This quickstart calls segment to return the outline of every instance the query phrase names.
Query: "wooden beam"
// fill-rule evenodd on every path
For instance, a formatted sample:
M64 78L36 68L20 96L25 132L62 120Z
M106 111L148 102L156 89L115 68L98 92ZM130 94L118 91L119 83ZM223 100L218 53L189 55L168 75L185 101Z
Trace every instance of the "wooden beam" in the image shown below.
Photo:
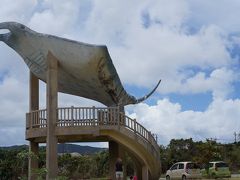
M47 59L48 70L47 71L47 136L46 159L47 175L47 179L50 180L55 179L57 176L58 169L57 154L57 143L58 141L55 132L56 124L57 120L58 94L58 61L53 55L51 52L48 52Z
M29 110L30 112L34 110L39 110L39 79L31 72L30 71L29 82ZM37 178L33 171L34 170L38 169L38 159L37 159L39 151L39 144L31 140L29 143L29 153L30 155L28 165L28 179L30 180L34 180ZM33 157L31 154L32 152L34 155Z

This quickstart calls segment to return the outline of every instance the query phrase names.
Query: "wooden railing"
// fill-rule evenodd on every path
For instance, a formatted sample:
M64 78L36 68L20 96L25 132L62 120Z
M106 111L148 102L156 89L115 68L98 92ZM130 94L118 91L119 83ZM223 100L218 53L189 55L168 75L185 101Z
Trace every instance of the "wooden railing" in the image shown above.
M47 113L46 109L42 109L44 110L39 110L31 111L30 113L26 113L26 129L33 128L43 128L47 126L47 122L46 121L47 117Z
M62 127L68 127L91 126L123 126L127 128L137 135L140 136L150 143L156 148L158 148L157 141L156 137L150 132L135 120L127 116L116 107L99 108L97 107L75 107L71 106L73 107L58 108L58 120L55 126ZM26 114L26 129L43 128L47 127L47 113L46 108L42 110L37 110Z

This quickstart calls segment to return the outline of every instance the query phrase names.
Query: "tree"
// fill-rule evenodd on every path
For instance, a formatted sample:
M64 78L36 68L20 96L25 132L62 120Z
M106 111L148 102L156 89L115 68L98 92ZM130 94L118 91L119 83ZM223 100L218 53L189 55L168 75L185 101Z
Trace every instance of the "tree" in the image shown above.
M170 155L169 153L169 155L172 162L173 163L179 161L189 161L193 158L192 157L196 152L196 148L194 143L192 139L192 138L188 139L179 139L177 140L173 139L171 140L169 145L168 146Z

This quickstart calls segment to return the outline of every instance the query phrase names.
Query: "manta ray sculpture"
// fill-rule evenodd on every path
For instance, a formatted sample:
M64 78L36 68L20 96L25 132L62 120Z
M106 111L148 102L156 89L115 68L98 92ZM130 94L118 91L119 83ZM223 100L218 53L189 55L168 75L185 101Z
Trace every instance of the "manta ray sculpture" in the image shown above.
M32 73L36 75L40 79L46 83L47 64L46 60L48 52L51 52L58 60L59 67L58 70L58 91L64 93L75 95L95 100L100 102L107 106L135 104L145 100L155 91L160 83L160 80L154 89L150 93L143 97L138 99L128 94L123 87L112 61L106 46L92 45L67 39L45 34L42 34L34 31L22 24L14 22L4 22L0 24L0 29L6 29L10 31L9 33L0 34L0 41L4 42L18 53L22 57Z

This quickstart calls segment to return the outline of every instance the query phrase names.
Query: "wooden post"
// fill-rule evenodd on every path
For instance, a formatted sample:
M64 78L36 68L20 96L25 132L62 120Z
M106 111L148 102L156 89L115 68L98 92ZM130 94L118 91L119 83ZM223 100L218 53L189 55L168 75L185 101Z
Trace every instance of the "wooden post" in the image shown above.
M120 125L125 125L123 126L127 125L125 123L125 118L124 120L125 116L124 118L125 113L124 106L120 105L118 106L119 110L119 115L120 119L119 117L120 121Z
M129 151L126 150L128 155L131 159L132 162L133 160L134 166L134 173L133 175L137 176L137 179L142 179L142 167L144 163L145 162L143 162L137 158L137 157L133 152Z
M122 159L123 165L123 179L126 179L126 160L125 149L118 143L114 141L109 141L109 165L110 165L109 169L109 173L110 179L114 180L116 179L115 170L115 165L118 157L120 157Z
M118 157L118 144L114 141L109 141L109 167L110 165L109 170L110 179L114 180L116 179L115 172L115 164Z
M91 125L96 126L97 126L96 122L95 111L95 106L92 107L92 113L93 111L92 115L93 113L92 120L93 124Z
M30 71L29 84L29 110L30 112L34 110L39 110L39 79L31 72ZM31 156L29 157L28 168L28 178L29 180L33 180L36 179L36 174L35 176L32 172L33 169L38 169L38 164L37 155L38 157L39 144L35 142L33 141L35 140L30 140L29 147L29 153L33 153L35 156L36 157ZM30 126L30 128L32 123L30 117L30 123L29 121Z
M134 120L134 132L136 136L137 130L136 119L132 119Z
M35 110L39 110L39 80L31 71L30 73L30 77L29 81L30 79L29 85L30 83L29 90L29 103L30 105L29 110L31 111Z
M51 180L56 178L57 176L58 169L57 154L57 138L55 134L55 129L57 120L57 116L58 92L58 60L53 56L51 52L48 52L47 59L48 70L47 71L47 135L46 154L46 158L47 176L47 180Z
M142 180L148 180L149 179L149 175L147 166L143 166L142 169Z
M71 126L74 127L74 106L71 106Z

